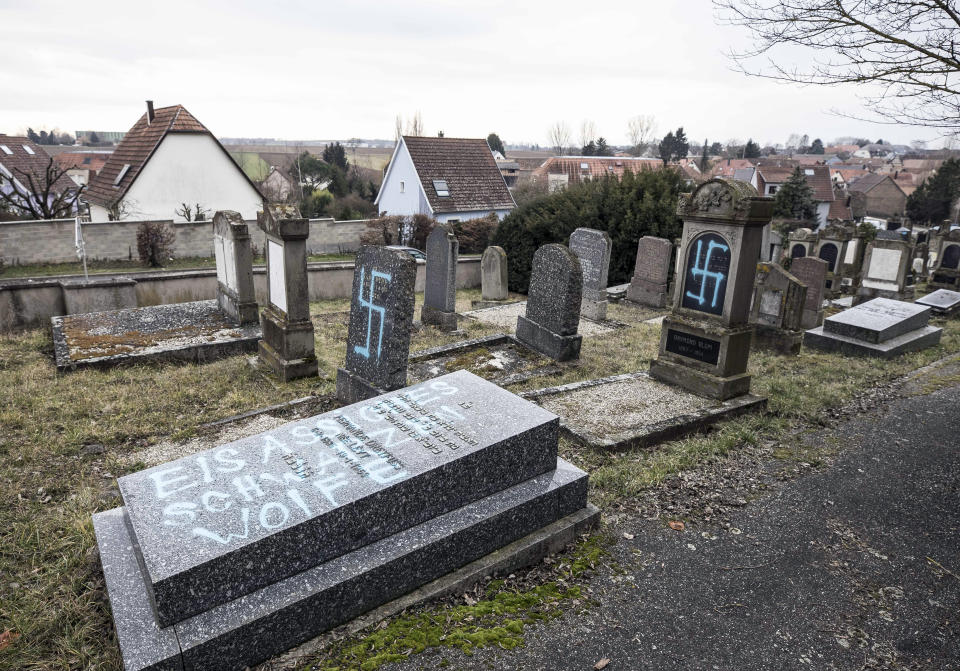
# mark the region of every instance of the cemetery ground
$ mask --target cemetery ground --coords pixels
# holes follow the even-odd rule
[[[683,579],[644,585],[650,562],[647,530],[670,532],[678,553],[718,535],[734,533],[740,511],[769,505],[771,482],[808,480],[828,474],[844,459],[842,434],[851,415],[867,425],[892,403],[901,414],[922,413],[923,400],[950,392],[955,406],[960,366],[939,361],[960,354],[960,321],[934,320],[945,329],[939,346],[886,361],[805,350],[796,358],[752,351],[753,392],[769,398],[767,411],[722,422],[710,432],[644,449],[611,452],[585,448],[561,436],[560,455],[590,473],[590,501],[603,510],[604,525],[592,536],[530,570],[491,580],[468,594],[410,609],[365,631],[329,637],[326,647],[307,646],[264,668],[372,669],[410,657],[416,665],[457,667],[467,664],[466,653],[477,652],[476,666],[548,668],[551,661],[525,663],[517,652],[498,652],[525,645],[533,656],[545,645],[537,632],[543,621],[564,615],[573,631],[597,613],[650,591],[683,589]],[[49,332],[39,329],[0,338],[0,669],[120,669],[90,515],[120,505],[115,478],[205,447],[266,430],[288,420],[332,409],[336,369],[344,360],[349,303],[346,299],[311,304],[320,376],[280,384],[242,355],[203,365],[156,364],[56,374]],[[607,317],[626,326],[584,340],[580,361],[559,365],[558,372],[507,387],[515,392],[648,369],[657,352],[660,326],[643,322],[666,312],[613,303]],[[413,333],[411,352],[498,332],[474,320],[461,320],[459,334],[427,329]],[[448,369],[466,368],[485,378],[497,374],[484,347],[477,347],[446,362]],[[835,535],[837,571],[842,574],[860,540],[841,529]],[[849,569],[854,592],[874,605],[890,598]],[[944,557],[930,557],[931,576],[960,580]],[[862,637],[855,622],[837,634],[858,656]],[[212,422],[297,399],[298,403],[211,427]],[[740,600],[703,606],[736,616],[744,607]],[[457,291],[457,311],[465,312],[480,291]],[[911,450],[911,435],[906,431],[888,441],[903,450]],[[904,383],[905,376],[933,363],[934,370]],[[596,656],[602,650],[590,644],[578,654]],[[610,649],[610,668],[632,668],[616,664],[616,649]],[[730,559],[731,574],[749,578]],[[865,669],[870,650],[867,640],[861,654]],[[763,563],[744,555],[741,567]],[[606,639],[586,633],[581,636],[592,643]]]

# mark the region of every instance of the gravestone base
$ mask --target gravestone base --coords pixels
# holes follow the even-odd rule
[[[389,390],[380,389],[368,381],[356,374],[344,368],[338,368],[336,382],[336,398],[343,403],[348,404],[356,403],[385,393]]]
[[[583,300],[581,304],[581,316],[596,321],[607,321],[607,311],[609,303],[607,300],[598,301],[590,300]]]
[[[904,287],[903,291],[898,291],[894,289],[885,289],[873,287],[866,287],[861,285],[857,290],[853,303],[854,306],[860,305],[876,298],[885,298],[900,301],[911,302],[915,299],[916,291],[915,285],[909,285]]]
[[[423,304],[421,311],[421,322],[425,325],[435,326],[442,331],[455,331],[457,328],[457,313],[454,311],[448,311],[440,310]]]
[[[667,284],[660,284],[652,283],[640,278],[633,277],[626,293],[626,300],[641,305],[652,307],[661,308],[666,306],[668,297],[667,288]]]
[[[304,377],[317,376],[319,371],[318,363],[315,357],[296,359],[286,359],[279,354],[265,341],[261,340],[259,344],[258,353],[260,359],[272,372],[285,382]]]
[[[666,360],[658,360],[651,362],[650,375],[655,379],[684,388],[693,393],[722,401],[750,393],[751,376],[746,373],[725,377],[721,377]]]
[[[471,309],[475,310],[502,306],[520,302],[520,301],[508,299],[500,300],[483,299],[479,300],[471,300]]]
[[[807,346],[818,350],[858,356],[867,356],[885,359],[893,358],[903,353],[925,349],[937,345],[941,340],[942,328],[927,326],[895,337],[880,343],[873,343],[855,338],[831,333],[822,326],[806,332],[804,341]]]
[[[753,346],[775,351],[781,354],[790,355],[798,355],[801,350],[803,339],[803,331],[796,331],[773,328],[762,325],[757,325],[754,335]]]
[[[822,308],[817,311],[805,309],[802,311],[800,323],[801,327],[805,330],[814,328],[819,326],[823,323],[824,317],[824,312]]]
[[[222,285],[219,285],[217,295],[217,302],[220,310],[232,320],[238,324],[255,324],[259,322],[259,307],[256,301],[252,301],[240,302],[235,293]]]
[[[582,341],[582,336],[578,334],[570,335],[561,335],[547,329],[521,315],[517,317],[516,339],[539,352],[558,361],[565,361],[579,358]]]
[[[314,328],[310,320],[292,322],[287,320],[269,304],[261,315],[262,339],[259,344],[259,352],[261,360],[284,381],[310,376],[318,375],[318,365],[314,351]]]
[[[65,314],[80,314],[136,308],[138,304],[136,292],[136,281],[130,278],[121,277],[119,278],[96,278],[88,280],[63,280],[59,282],[64,300]]]

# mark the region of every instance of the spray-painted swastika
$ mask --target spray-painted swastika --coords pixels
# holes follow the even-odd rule
[[[712,314],[722,314],[730,261],[730,248],[724,239],[717,234],[709,233],[700,237],[692,247],[688,258],[682,307]]]
[[[354,352],[368,359],[370,358],[373,314],[375,311],[379,316],[379,329],[376,350],[376,358],[379,359],[381,353],[385,316],[385,307],[374,304],[375,285],[377,278],[389,282],[393,279],[391,275],[377,271],[370,271],[369,299],[363,297],[366,280],[366,268],[361,268],[361,279],[357,299],[359,304],[368,309],[366,342],[364,346],[354,345]]]

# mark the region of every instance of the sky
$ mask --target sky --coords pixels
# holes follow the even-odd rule
[[[874,125],[832,113],[865,114],[856,88],[800,87],[747,76],[734,70],[726,52],[746,45],[744,30],[717,24],[710,0],[550,1],[489,0],[374,2],[363,0],[136,2],[85,2],[80,5],[42,0],[0,0],[0,24],[5,56],[0,75],[0,133],[18,133],[26,129],[127,130],[144,111],[147,98],[158,107],[181,103],[218,137],[271,137],[291,140],[367,138],[393,138],[395,118],[420,112],[428,136],[442,130],[447,137],[483,137],[494,131],[507,143],[548,143],[548,127],[565,120],[577,141],[582,120],[591,120],[610,144],[627,144],[627,119],[637,115],[653,115],[658,136],[683,125],[691,142],[755,139],[763,144],[785,143],[793,132],[829,141],[846,135],[906,144],[918,139],[941,145],[936,130]],[[799,52],[788,56],[802,66],[810,54]]]

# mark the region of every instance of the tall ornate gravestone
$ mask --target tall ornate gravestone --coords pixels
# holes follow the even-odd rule
[[[817,241],[817,234],[808,228],[800,228],[795,230],[788,235],[787,242],[790,259],[800,258],[813,255],[815,245]]]
[[[217,294],[217,303],[222,312],[239,324],[256,323],[259,319],[259,311],[255,298],[252,267],[251,237],[246,223],[237,211],[217,211],[213,219],[214,245],[218,281]]]
[[[562,361],[578,358],[583,336],[578,335],[582,290],[582,273],[579,259],[566,247],[559,244],[548,244],[539,248],[534,254],[525,315],[517,318],[516,336],[517,340],[549,357]]]
[[[586,228],[578,228],[570,235],[569,246],[570,251],[577,255],[580,262],[583,279],[581,314],[590,319],[601,321],[606,319],[608,304],[606,293],[610,260],[612,249],[612,242],[607,232]]]
[[[762,238],[762,228],[771,219],[773,199],[758,197],[755,188],[743,182],[716,178],[702,184],[689,196],[681,196],[678,213],[684,222],[683,236],[678,252],[682,260],[682,269],[673,300],[672,313],[664,318],[658,358],[651,364],[650,374],[659,380],[678,385],[696,394],[723,400],[749,393],[751,376],[746,373],[753,331],[748,321],[754,279]]]
[[[840,295],[844,277],[843,272],[843,261],[846,257],[846,250],[852,235],[846,227],[834,224],[829,225],[819,232],[818,240],[815,246],[815,255],[827,262],[827,275],[825,283],[826,298],[834,298]]]
[[[669,240],[650,236],[644,236],[639,240],[634,271],[626,296],[626,300],[642,305],[660,308],[666,306],[669,271],[673,247]]]
[[[285,212],[266,205],[263,211],[258,213],[258,226],[265,232],[268,285],[268,302],[261,315],[262,339],[259,344],[259,358],[285,381],[318,374],[318,365],[315,354],[314,330],[309,311],[306,241],[309,234],[309,220],[304,218],[288,218]]]
[[[361,247],[356,258],[352,290],[345,365],[337,371],[336,388],[337,399],[345,403],[357,402],[406,385],[410,337],[414,311],[416,271],[416,263],[412,256],[401,250],[366,245]]]
[[[426,279],[423,305],[421,311],[422,324],[435,326],[444,331],[452,331],[457,329],[456,296],[456,277],[459,243],[451,227],[447,224],[440,224],[435,226],[428,236],[426,244]]]
[[[823,304],[825,292],[825,284],[827,272],[827,262],[821,259],[812,257],[806,257],[793,260],[790,271],[793,276],[807,287],[800,324],[802,329],[809,329],[817,327],[823,323],[824,315]]]
[[[807,291],[806,286],[798,279],[778,265],[770,263],[759,263],[757,267],[750,321],[755,326],[754,345],[766,348],[785,354],[799,354],[803,338],[802,317]]]
[[[880,238],[879,233],[877,238],[868,245],[863,264],[862,279],[854,301],[854,305],[879,297],[911,302],[915,296],[915,287],[906,283],[912,270],[913,245],[902,239]]]
[[[940,252],[936,263],[931,274],[930,287],[941,289],[956,290],[960,289],[960,229],[953,229],[940,236]]]

